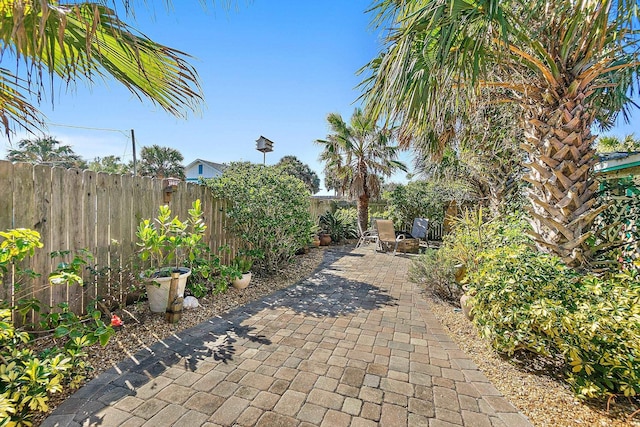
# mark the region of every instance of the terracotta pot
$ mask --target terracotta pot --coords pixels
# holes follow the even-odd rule
[[[320,245],[320,239],[317,237],[315,237],[312,242],[313,246],[316,248],[318,248]]]
[[[329,235],[324,234],[319,237],[320,242],[320,246],[328,246],[331,242],[332,240],[330,235]]]
[[[232,282],[233,287],[237,289],[245,289],[249,284],[252,277],[252,272],[242,274],[242,279],[234,279]]]

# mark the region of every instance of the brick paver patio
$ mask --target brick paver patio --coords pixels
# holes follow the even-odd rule
[[[82,388],[62,404],[43,423],[43,427],[60,426],[318,426],[502,426],[515,427],[532,425],[498,391],[452,341],[430,311],[417,286],[407,280],[408,257],[375,253],[370,246],[348,252],[343,247],[326,250],[322,269],[305,281],[163,341],[123,361]]]

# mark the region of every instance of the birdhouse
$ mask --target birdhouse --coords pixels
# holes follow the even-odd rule
[[[178,178],[171,177],[163,180],[163,190],[164,194],[163,201],[165,203],[170,203],[171,199],[171,194],[176,191],[181,180]]]
[[[256,140],[257,144],[256,149],[264,153],[273,151],[273,145],[274,143],[270,140],[262,136],[260,136],[260,138]]]

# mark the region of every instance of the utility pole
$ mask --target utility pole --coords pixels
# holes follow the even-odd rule
[[[134,129],[131,129],[132,148],[133,152],[133,175],[136,176],[137,174],[137,170],[136,151],[135,138]]]

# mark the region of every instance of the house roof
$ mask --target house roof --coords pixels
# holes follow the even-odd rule
[[[222,172],[223,172],[226,167],[228,167],[224,164],[221,164],[201,159],[196,159],[190,163],[186,166],[185,165],[185,169],[188,169],[198,164],[198,163],[202,163],[207,165]]]
[[[614,178],[625,175],[636,175],[640,174],[640,152],[614,152],[598,154],[600,161],[595,165],[594,170],[597,174],[603,174],[610,178]]]

